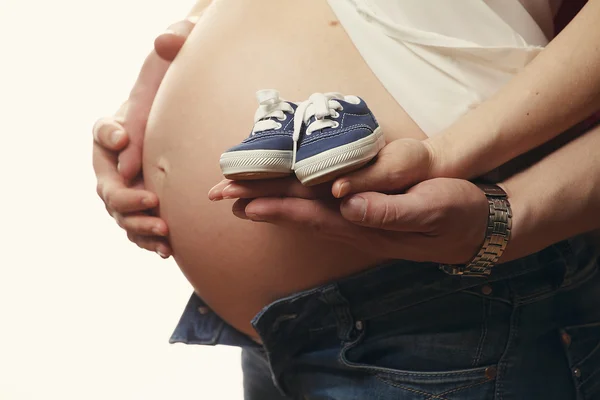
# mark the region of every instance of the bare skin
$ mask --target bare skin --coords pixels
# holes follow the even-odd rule
[[[231,202],[212,203],[207,198],[207,192],[221,177],[218,160],[224,149],[241,141],[250,131],[256,103],[252,94],[260,88],[277,88],[286,99],[302,100],[315,91],[338,91],[363,97],[377,116],[388,141],[400,138],[425,139],[423,133],[376,79],[339,24],[326,2],[318,0],[292,1],[258,0],[251,2],[240,0],[219,0],[209,7],[167,73],[152,109],[145,136],[143,166],[146,188],[157,194],[160,203],[159,214],[169,227],[169,239],[175,260],[195,289],[212,308],[234,327],[252,336],[254,332],[249,322],[263,306],[282,296],[366,269],[383,261],[352,246],[314,238],[311,234],[284,227],[244,223],[231,214]]]

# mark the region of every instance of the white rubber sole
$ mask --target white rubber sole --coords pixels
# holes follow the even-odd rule
[[[227,179],[240,180],[269,179],[287,176],[293,173],[292,168],[293,155],[292,151],[274,150],[247,150],[245,151],[235,151],[223,153],[220,158],[220,166],[223,174]]]
[[[300,182],[306,186],[310,186],[329,181],[334,179],[341,175],[358,169],[374,158],[385,145],[385,139],[382,131],[379,126],[371,135],[362,139],[324,152],[300,161],[295,164],[295,173]]]

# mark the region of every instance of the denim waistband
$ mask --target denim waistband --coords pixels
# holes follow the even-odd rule
[[[365,321],[408,308],[427,301],[457,292],[485,286],[494,286],[495,295],[514,303],[525,303],[583,282],[594,273],[597,267],[597,253],[577,238],[553,245],[533,255],[497,266],[492,276],[485,278],[474,278],[450,276],[439,270],[438,264],[401,261],[392,262],[344,279],[281,299],[267,306],[253,319],[252,323],[260,337],[272,368],[276,382],[278,367],[294,354],[307,346],[319,332],[333,331],[333,341],[351,341],[360,329]]]
[[[593,266],[596,255],[591,247],[580,237],[551,246],[536,254],[498,266],[489,278],[465,278],[449,276],[439,270],[437,264],[400,261],[391,262],[330,284],[295,294],[277,301],[265,307],[252,321],[264,344],[275,343],[290,336],[331,325],[340,325],[336,319],[344,319],[333,312],[336,303],[338,310],[349,310],[353,319],[367,319],[405,308],[441,296],[495,282],[503,282],[517,277],[521,278],[512,281],[512,292],[525,302],[533,294],[553,290],[560,286],[575,285],[585,277]],[[170,343],[180,343],[206,345],[258,346],[252,340],[230,326],[207,307],[196,294],[192,295],[170,339]],[[498,294],[504,289],[498,288]],[[536,271],[542,276],[534,275]]]

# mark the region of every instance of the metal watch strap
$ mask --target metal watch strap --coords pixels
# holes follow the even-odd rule
[[[488,184],[476,184],[485,194],[488,200],[489,206],[489,213],[485,239],[481,248],[475,257],[467,265],[440,265],[440,269],[451,275],[475,276],[484,277],[490,275],[493,267],[497,264],[507,246],[510,237],[512,225],[512,211],[507,196],[506,192],[496,185]]]

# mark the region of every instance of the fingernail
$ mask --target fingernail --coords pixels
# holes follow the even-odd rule
[[[120,174],[121,170],[121,165],[119,162],[117,165],[117,170]]]
[[[154,227],[152,230],[153,234],[157,235],[158,236],[164,236],[164,233],[161,228],[157,227]]]
[[[149,198],[143,198],[141,201],[142,205],[148,207],[150,207],[154,205],[154,203],[153,199]]]
[[[169,258],[169,255],[165,253],[160,250],[156,250],[156,252],[161,258],[165,259]]]
[[[217,201],[222,199],[222,197],[221,195],[217,195],[218,189],[218,185],[216,185],[208,191],[208,198],[212,201]]]
[[[337,194],[336,196],[337,198],[341,198],[347,195],[350,191],[350,183],[346,181],[339,185],[339,189]]]
[[[344,216],[347,220],[351,221],[360,222],[364,221],[367,209],[367,201],[363,198],[359,196],[354,196],[347,200],[344,204]]]
[[[117,131],[113,131],[110,135],[110,142],[114,145],[118,144],[118,142],[122,139],[124,132],[120,130],[115,130]]]
[[[200,17],[198,16],[189,16],[185,19],[188,21],[194,24],[195,24],[199,21]]]
[[[254,222],[267,222],[267,219],[263,218],[265,217],[260,217],[256,214],[252,214],[252,213],[250,214],[246,214],[247,218]]]

